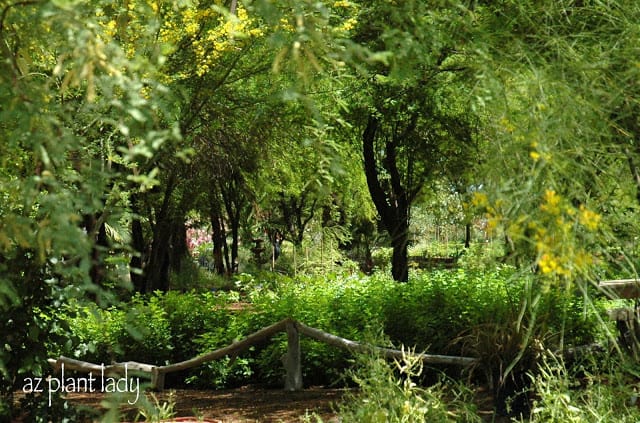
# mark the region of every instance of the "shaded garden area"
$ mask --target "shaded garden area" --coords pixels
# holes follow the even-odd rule
[[[640,135],[637,46],[640,42],[640,8],[634,1],[292,0],[82,0],[0,1],[0,421],[156,421],[186,415],[233,419],[367,422],[434,421],[637,421],[640,325],[637,306],[640,226]],[[232,345],[221,357],[166,374],[163,392],[151,395],[161,369]],[[342,350],[307,336],[300,338],[300,371],[293,386],[285,370],[298,367],[295,331],[331,334]],[[283,329],[241,351],[233,349],[244,338],[279,321]],[[62,357],[96,364],[87,371],[62,370]],[[601,281],[627,279],[619,295],[603,291]],[[428,354],[465,359],[429,362]],[[84,401],[101,408],[93,413],[78,407]],[[283,386],[297,390],[301,378],[305,392],[282,392]],[[237,400],[234,408],[223,408],[230,394]],[[320,413],[303,415],[307,405]]]

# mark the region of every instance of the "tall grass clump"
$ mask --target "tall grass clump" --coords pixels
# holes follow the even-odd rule
[[[594,362],[586,367],[596,369],[596,373],[586,370],[583,365],[578,368],[570,368],[548,350],[539,366],[535,375],[531,375],[534,401],[531,414],[527,422],[535,423],[550,422],[611,422],[628,423],[640,421],[640,410],[638,406],[638,391],[635,381],[637,377],[637,363],[631,366],[618,356],[596,360],[593,356],[589,359]]]
[[[482,422],[472,401],[473,393],[461,383],[444,378],[432,386],[422,387],[415,382],[421,375],[423,368],[421,360],[407,351],[403,358],[390,363],[379,357],[371,355],[362,355],[357,358],[358,367],[348,373],[360,390],[346,396],[339,408],[340,419],[344,422],[373,423],[418,422]]]

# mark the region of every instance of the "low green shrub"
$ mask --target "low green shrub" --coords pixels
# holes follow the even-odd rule
[[[131,360],[157,364],[163,364],[170,359],[173,346],[170,327],[166,313],[159,302],[158,297],[153,297],[147,302],[140,296],[135,296],[126,307],[112,306],[106,309],[89,306],[80,308],[79,313],[80,318],[72,320],[71,326],[78,343],[74,353],[76,357],[98,363],[109,363],[113,361]]]

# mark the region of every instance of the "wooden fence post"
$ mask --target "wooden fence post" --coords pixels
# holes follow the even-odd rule
[[[160,371],[161,370],[157,367],[153,367],[151,371],[151,388],[156,391],[160,391],[164,390],[165,377],[165,373]]]
[[[286,372],[284,389],[287,391],[294,391],[301,390],[303,386],[301,368],[301,360],[300,337],[296,326],[296,322],[290,320],[286,322],[287,342],[287,351],[284,362]]]

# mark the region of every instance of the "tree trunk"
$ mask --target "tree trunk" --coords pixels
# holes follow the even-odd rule
[[[636,187],[636,199],[639,205],[640,203],[640,169],[639,169],[632,153],[629,148],[625,148],[625,154],[627,157],[629,168]],[[636,148],[636,152],[640,149]]]
[[[398,232],[393,236],[392,243],[393,252],[392,253],[392,275],[394,280],[400,282],[408,282],[408,225],[401,225],[404,227],[398,228]]]
[[[215,272],[221,275],[225,275],[225,266],[223,257],[223,253],[226,243],[226,235],[222,218],[216,209],[212,209],[210,218],[212,227],[213,256]]]
[[[237,174],[232,174],[226,184],[228,185],[221,185],[221,190],[231,234],[231,246],[230,250],[231,256],[229,261],[228,252],[225,253],[227,260],[227,272],[230,274],[238,272],[238,263],[239,234],[242,205],[244,197],[240,187],[242,183],[241,177]]]
[[[223,256],[226,269],[226,271],[224,274],[228,276],[232,273],[232,268],[230,259],[229,254],[229,247],[226,238],[226,234],[225,232],[225,237],[222,241],[223,252]]]
[[[238,254],[239,246],[239,216],[236,216],[231,223],[231,233],[232,237],[231,250],[231,262],[232,264],[231,273],[237,273],[239,264]]]
[[[131,207],[133,214],[133,218],[131,223],[132,245],[134,252],[130,261],[130,277],[135,291],[138,292],[143,293],[145,288],[145,283],[143,273],[146,261],[144,233],[139,216],[139,210],[136,197],[132,197],[131,203]]]
[[[464,248],[466,249],[470,248],[471,238],[471,223],[466,223],[465,226],[465,235]]]
[[[107,271],[103,261],[102,252],[109,247],[106,232],[105,222],[100,220],[100,215],[87,214],[83,216],[83,225],[88,235],[92,237],[91,260],[91,266],[89,272],[90,277],[93,283],[100,286],[104,281],[106,277]]]
[[[410,202],[405,190],[402,185],[396,162],[396,147],[393,140],[386,142],[385,149],[384,166],[390,176],[390,187],[387,192],[382,186],[379,179],[378,170],[374,149],[375,140],[379,124],[375,116],[370,116],[365,130],[363,134],[363,154],[365,173],[368,188],[373,202],[380,216],[385,229],[390,236],[393,250],[392,263],[392,274],[395,281],[402,282],[408,281],[408,235]]]
[[[183,259],[189,255],[187,243],[187,230],[184,217],[180,217],[182,218],[176,219],[172,222],[171,239],[170,265],[172,270],[178,272],[181,270]]]
[[[167,291],[169,286],[169,264],[170,260],[169,249],[171,239],[169,223],[163,220],[159,220],[156,224],[154,229],[152,245],[148,263],[146,267],[145,288],[144,292],[148,293],[158,290],[163,291]]]
[[[170,249],[172,235],[171,231],[170,200],[175,188],[176,179],[174,174],[171,174],[167,183],[162,204],[156,216],[156,220],[152,230],[153,236],[149,258],[145,266],[145,292],[152,292],[156,290],[167,291],[169,287]]]

